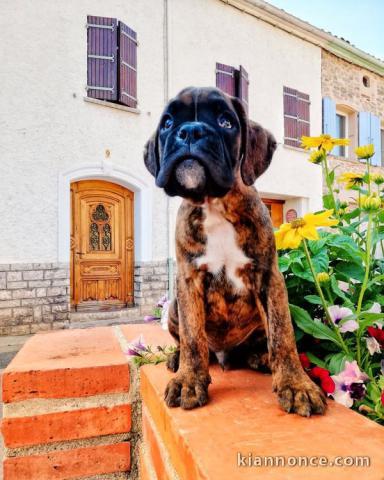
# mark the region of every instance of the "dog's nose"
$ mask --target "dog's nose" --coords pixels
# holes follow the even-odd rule
[[[205,132],[203,124],[199,122],[190,122],[182,125],[178,131],[177,136],[186,143],[193,143],[200,139],[204,136]]]

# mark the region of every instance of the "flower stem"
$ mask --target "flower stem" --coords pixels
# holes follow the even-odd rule
[[[369,213],[368,218],[367,232],[366,239],[366,252],[365,265],[365,273],[359,296],[357,306],[356,314],[359,315],[361,311],[364,295],[367,288],[369,277],[370,270],[371,252],[372,230],[372,215],[373,214]],[[358,365],[361,365],[361,333],[358,332],[356,337],[357,357],[357,361]]]
[[[318,282],[315,270],[312,261],[306,240],[303,239],[304,250],[314,281],[317,290],[321,300],[328,324],[332,327],[338,338],[342,347],[346,354],[349,354],[349,351],[345,343],[337,326],[333,322],[328,309],[328,306],[319,282]]]
[[[326,183],[328,188],[329,194],[331,195],[332,203],[335,215],[338,215],[335,197],[334,196],[333,187],[329,174],[329,170],[328,165],[327,156],[326,154],[323,162],[325,174]]]
[[[366,246],[365,269],[365,273],[357,304],[357,315],[359,315],[362,307],[362,304],[365,292],[367,288],[369,278],[370,268],[371,254],[372,232],[372,213],[369,213],[368,218],[367,232],[366,239]]]

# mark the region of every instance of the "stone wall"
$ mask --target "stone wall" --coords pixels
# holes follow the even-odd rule
[[[54,328],[65,328],[69,322],[69,268],[67,264],[47,263],[32,263],[28,264],[6,264],[0,265],[0,334],[17,335],[33,333]]]
[[[160,298],[164,296],[168,290],[168,268],[167,261],[158,261],[156,262],[139,262],[135,264],[134,291],[135,302],[140,308],[142,313],[150,313]]]
[[[363,68],[350,63],[324,50],[322,52],[322,95],[331,97],[338,103],[342,103],[353,108],[357,111],[369,111],[379,116],[384,120],[384,78]],[[365,87],[363,83],[363,76],[368,76],[370,83],[370,87]]]
[[[71,322],[70,289],[70,277],[68,264],[54,263],[32,263],[28,264],[6,264],[0,265],[0,335],[23,335],[51,329],[69,328]],[[168,270],[167,261],[157,261],[155,262],[140,262],[135,265],[134,284],[135,305],[139,307],[139,316],[151,313],[160,298],[166,294],[168,289]],[[92,312],[89,312],[89,319],[92,320]]]
[[[369,111],[380,117],[382,122],[384,122],[384,78],[363,68],[350,63],[326,51],[322,51],[322,95],[330,97],[347,112],[350,114],[350,121],[354,123],[355,131],[348,134],[357,136],[357,113],[361,111]],[[348,158],[343,158],[330,156],[330,165],[331,169],[337,167],[336,174],[336,178],[345,172],[364,173],[366,170],[366,164],[358,161],[353,151],[353,145],[351,145]],[[356,192],[349,190],[344,190],[340,184],[340,197],[344,200],[350,201],[352,197],[356,197]],[[382,159],[382,167],[372,167],[370,172],[384,174],[384,159]],[[369,87],[364,87],[363,80],[364,75],[368,77],[370,85]],[[326,185],[323,181],[323,189],[326,193]],[[353,141],[357,144],[357,138]]]

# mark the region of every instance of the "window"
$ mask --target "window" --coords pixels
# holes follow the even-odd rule
[[[382,128],[381,131],[381,164],[383,167],[384,161],[384,128]]]
[[[374,144],[375,153],[371,160],[371,164],[378,166],[382,165],[381,146],[381,133],[380,118],[374,114],[370,112],[359,112],[358,116],[359,140],[359,145]]]
[[[309,95],[288,87],[284,87],[283,90],[284,114],[284,144],[296,147],[301,147],[301,136],[310,136],[310,99]]]
[[[340,113],[336,113],[336,138],[347,138],[347,117],[344,115]],[[332,154],[338,156],[342,157],[346,157],[346,147],[344,146],[338,146],[333,149]]]
[[[249,79],[247,71],[241,66],[237,69],[231,66],[219,63],[216,63],[216,86],[229,95],[237,97],[242,101],[248,113],[248,99]]]
[[[337,104],[331,97],[324,97],[322,102],[323,106],[323,117],[322,121],[323,129],[323,133],[338,138],[347,138],[350,142],[348,147],[335,147],[331,152],[331,154],[345,159],[354,160],[354,150],[358,143],[358,116],[356,111],[350,106],[343,104]]]
[[[133,108],[137,107],[137,33],[123,23],[114,18],[87,16],[87,96],[89,97],[123,104]]]

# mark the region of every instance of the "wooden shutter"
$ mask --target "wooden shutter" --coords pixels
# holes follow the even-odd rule
[[[358,119],[359,117],[359,144],[360,146],[373,143],[375,150],[375,154],[371,160],[372,165],[378,166],[382,164],[381,153],[381,141],[380,122],[380,118],[370,112],[359,112]]]
[[[117,77],[117,20],[113,18],[89,16],[87,18],[87,93],[88,97],[106,100],[118,100]]]
[[[298,94],[297,90],[288,87],[284,87],[283,90],[284,112],[284,143],[287,145],[298,147],[299,145],[297,138],[298,138]]]
[[[324,134],[328,134],[334,137],[338,136],[337,135],[336,126],[336,105],[334,101],[329,97],[324,97],[322,103],[322,121],[323,119],[322,125],[322,129]]]
[[[122,22],[119,22],[119,101],[127,106],[137,108],[137,33]]]
[[[244,68],[244,67],[240,65],[240,68],[238,74],[239,79],[238,80],[238,96],[243,103],[244,107],[248,113],[249,105],[249,78],[248,73]]]
[[[309,95],[301,92],[297,92],[297,99],[298,121],[297,132],[298,146],[302,145],[301,144],[301,136],[310,136],[310,99]]]
[[[236,86],[235,69],[234,67],[219,63],[216,63],[216,87],[220,89],[227,94],[232,96],[236,96]]]

